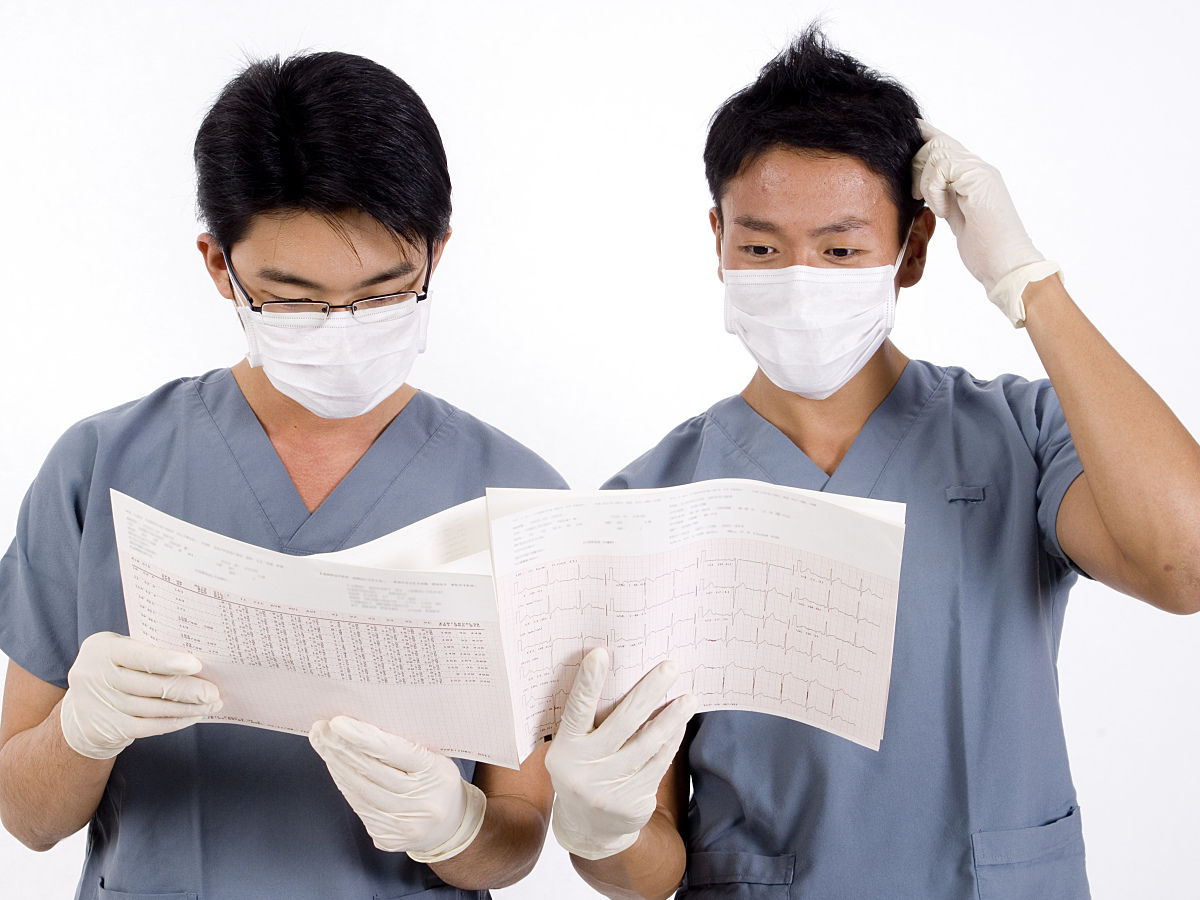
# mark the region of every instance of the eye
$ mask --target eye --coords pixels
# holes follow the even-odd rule
[[[833,248],[827,251],[836,258],[848,258],[854,251],[848,248]]]
[[[742,249],[750,255],[759,258],[765,258],[776,252],[772,247],[765,245],[745,245]]]

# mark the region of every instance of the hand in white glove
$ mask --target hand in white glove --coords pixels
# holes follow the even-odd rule
[[[326,764],[335,783],[363,823],[378,849],[393,852],[407,852],[412,859],[424,863],[439,862],[457,855],[473,841],[482,826],[487,798],[479,789],[463,780],[456,765],[449,758],[364,722],[339,715],[331,720],[315,722],[309,734],[310,743]]]
[[[68,674],[68,689],[60,705],[60,725],[68,745],[81,755],[95,759],[108,759],[116,756],[135,739],[172,732],[191,725],[218,711],[222,705],[216,685],[195,676],[201,669],[201,662],[190,653],[159,648],[112,632],[98,632],[85,639]]]
[[[647,719],[664,700],[666,692],[678,677],[678,665],[672,661],[662,662],[643,677],[599,727],[595,727],[596,710],[610,662],[606,649],[597,647],[584,658],[568,698],[557,733],[544,760],[556,793],[553,810],[553,829],[559,844],[576,856],[592,860],[606,858],[631,847],[656,808],[657,789],[672,762],[698,703],[693,694],[680,696],[647,723]]]
[[[986,289],[989,299],[1006,314],[1016,327],[1023,326],[1025,315],[1022,294],[1026,285],[1062,271],[1056,263],[1047,262],[1028,237],[999,172],[952,138],[918,119],[922,136],[926,142],[913,159],[913,196],[924,200],[936,215],[946,219],[957,239],[960,256],[969,271]]]

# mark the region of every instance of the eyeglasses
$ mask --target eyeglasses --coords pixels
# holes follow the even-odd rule
[[[331,304],[326,302],[305,299],[297,300],[273,300],[255,304],[237,276],[232,266],[227,249],[223,249],[223,255],[235,294],[235,305],[239,301],[251,310],[265,315],[302,316],[320,316],[319,320],[307,319],[317,325],[330,315],[331,311],[348,309],[353,314],[373,312],[379,310],[396,308],[411,301],[410,310],[420,301],[426,299],[430,279],[433,253],[433,241],[429,239],[426,272],[422,288],[418,291],[405,291],[365,298],[346,304]],[[297,317],[297,323],[307,320]]]

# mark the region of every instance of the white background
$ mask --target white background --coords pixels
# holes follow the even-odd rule
[[[74,421],[187,375],[236,362],[245,347],[232,308],[212,288],[196,251],[191,141],[206,107],[246,58],[318,48],[358,52],[389,66],[416,87],[441,127],[454,183],[454,235],[434,282],[430,346],[411,380],[503,429],[549,459],[576,488],[593,488],[681,421],[742,388],[753,367],[736,339],[723,333],[701,153],[708,117],[814,15],[826,13],[829,32],[843,48],[894,75],[916,92],[927,118],[1000,167],[1038,248],[1065,266],[1068,287],[1089,315],[1193,430],[1200,427],[1195,377],[1197,203],[1195,5],[1178,2],[895,2],[483,3],[378,2],[30,3],[0,2],[0,284],[0,546],[10,538],[21,497],[55,438]],[[1074,591],[1060,655],[1061,693],[1096,898],[1196,896],[1198,689],[1200,621],[1174,618],[1087,583]],[[902,295],[895,341],[910,356],[963,365],[978,375],[1043,373],[1024,333],[1012,330],[964,270],[944,224],[934,240],[926,280]],[[80,835],[39,857],[5,834],[0,835],[0,895],[25,898],[71,897],[83,850]],[[552,838],[534,875],[502,897],[588,896]]]

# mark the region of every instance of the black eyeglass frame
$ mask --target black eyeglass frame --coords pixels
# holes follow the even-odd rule
[[[222,253],[235,295],[235,306],[240,298],[252,312],[262,313],[268,307],[275,306],[304,304],[313,307],[313,312],[322,311],[326,318],[334,310],[349,309],[352,315],[358,313],[358,304],[372,302],[405,295],[414,295],[417,302],[427,299],[432,267],[434,241],[429,239],[427,245],[427,260],[425,277],[420,291],[403,291],[363,298],[348,304],[335,304],[307,299],[299,300],[272,300],[256,305],[236,274],[230,260],[228,248],[222,248]]]

